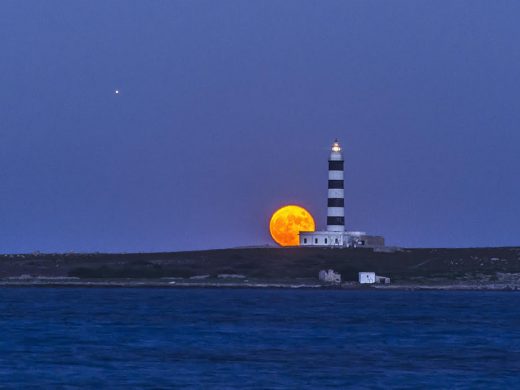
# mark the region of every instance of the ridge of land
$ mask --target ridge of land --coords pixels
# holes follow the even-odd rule
[[[383,248],[379,249],[359,248],[250,248],[240,248],[175,252],[145,253],[98,253],[18,254],[0,255],[0,280],[7,285],[33,282],[57,284],[86,281],[147,281],[152,284],[167,283],[171,285],[248,286],[255,283],[263,285],[320,286],[317,276],[320,270],[331,269],[341,274],[344,282],[357,282],[358,272],[369,271],[392,278],[392,286],[496,286],[520,290],[520,247],[468,248]]]

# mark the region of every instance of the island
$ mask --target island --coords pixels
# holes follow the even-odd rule
[[[41,253],[0,255],[0,286],[114,286],[137,287],[263,287],[356,289],[360,288],[395,289],[476,289],[515,290],[520,289],[520,247],[486,248],[311,248],[294,247],[290,248],[252,247],[210,250],[154,253]],[[366,286],[358,284],[358,273],[368,271],[391,278],[392,284]],[[321,282],[318,278],[319,271],[331,269],[342,275],[342,283],[333,285]]]

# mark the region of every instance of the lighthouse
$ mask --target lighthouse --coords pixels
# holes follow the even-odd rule
[[[344,161],[340,145],[337,139],[336,139],[332,146],[328,164],[328,196],[327,219],[327,231],[334,232],[343,232],[345,227],[344,216]]]
[[[310,232],[299,232],[299,238],[300,246],[342,247],[367,247],[371,248],[382,247],[385,245],[383,236],[373,236],[361,231],[345,231],[345,225],[344,162],[342,151],[339,141],[336,139],[331,146],[328,162],[327,225],[325,230]]]

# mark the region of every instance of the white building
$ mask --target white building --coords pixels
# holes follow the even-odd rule
[[[323,282],[329,283],[333,283],[337,284],[341,283],[341,276],[339,273],[335,273],[333,270],[329,269],[328,271],[322,269],[319,273],[319,280]]]
[[[364,232],[353,232],[349,231],[343,232],[316,231],[314,232],[300,232],[300,246],[315,246],[338,247],[379,247],[384,246],[384,238],[379,236],[372,236],[368,235]]]
[[[375,272],[359,272],[359,283],[362,284],[374,284],[376,281],[376,276]]]
[[[349,232],[345,231],[344,194],[344,160],[339,142],[336,139],[332,146],[330,156],[328,162],[328,193],[327,216],[327,227],[326,231],[305,232],[300,232],[300,246],[350,247],[380,247],[384,246],[384,238],[380,236],[372,236],[368,235],[364,232],[351,231]]]
[[[383,284],[390,284],[390,280],[391,281],[389,277],[380,276],[375,274],[375,272],[359,272],[359,283],[362,284],[376,284],[374,283]]]

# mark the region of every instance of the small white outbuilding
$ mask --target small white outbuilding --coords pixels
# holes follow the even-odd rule
[[[359,272],[359,283],[362,284],[374,284],[376,281],[376,276],[375,272]]]
[[[380,276],[375,274],[375,272],[359,272],[359,283],[362,284],[390,284],[390,278],[388,277]]]
[[[322,269],[319,273],[319,280],[323,282],[329,283],[333,283],[337,284],[341,283],[341,276],[339,273],[335,273],[333,270],[329,269],[328,271]]]
[[[383,284],[390,284],[390,279],[391,278],[387,277],[376,275],[376,283]]]

